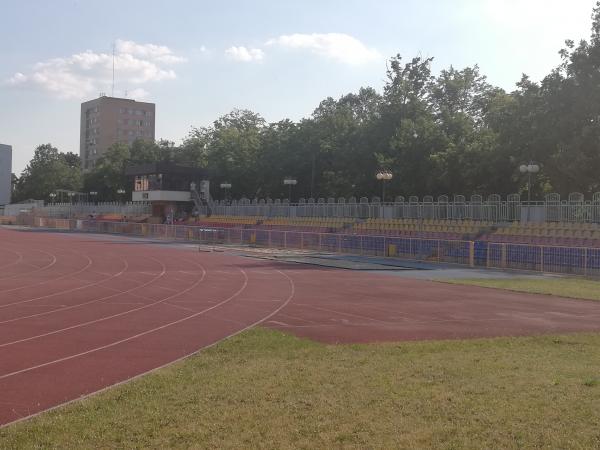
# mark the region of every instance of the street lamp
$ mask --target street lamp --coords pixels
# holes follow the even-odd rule
[[[527,187],[527,202],[528,200],[527,209],[527,222],[529,222],[530,215],[531,201],[531,182],[532,174],[538,173],[541,167],[536,163],[530,160],[528,164],[523,164],[519,166],[519,171],[523,174],[527,174],[528,178]]]
[[[74,192],[68,192],[68,194],[66,195],[68,195],[70,199],[70,203],[72,204],[73,202],[73,197],[77,194]]]
[[[57,196],[57,194],[53,192],[49,194],[49,196],[51,200],[52,204],[54,204]]]
[[[123,195],[124,195],[126,191],[122,188],[118,188],[120,189],[117,189],[117,193],[119,196],[121,203],[124,203],[123,199]]]
[[[297,183],[297,179],[291,177],[287,177],[283,180],[283,184],[288,186],[289,188],[289,195],[288,197],[290,205],[292,202],[291,196],[292,192],[292,186],[296,185]]]
[[[522,174],[527,174],[528,176],[527,190],[528,198],[528,202],[532,201],[531,200],[531,182],[532,174],[538,173],[541,167],[536,163],[531,160],[528,164],[524,164],[520,165],[519,170]]]
[[[96,200],[98,193],[97,191],[90,191],[89,194],[92,198],[94,203],[96,203]]]
[[[382,203],[385,203],[385,182],[390,180],[394,177],[393,176],[392,172],[388,170],[381,170],[377,172],[376,176],[377,180],[383,181],[382,182]]]
[[[231,189],[232,188],[232,184],[228,182],[224,182],[220,184],[220,188],[224,190],[225,190],[225,198],[226,202],[228,200],[228,196],[227,191]]]

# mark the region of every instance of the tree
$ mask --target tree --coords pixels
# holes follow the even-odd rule
[[[86,191],[94,191],[98,192],[98,201],[115,201],[120,200],[117,190],[124,189],[128,192],[132,190],[125,174],[125,170],[131,161],[131,156],[129,147],[125,144],[118,143],[113,145],[98,159],[94,169],[86,174],[84,183]]]
[[[37,146],[32,159],[16,182],[14,197],[14,202],[30,199],[47,200],[50,193],[54,192],[58,189],[63,189],[75,191],[79,191],[82,185],[82,181],[79,157],[72,153],[60,153],[58,149],[49,144]]]

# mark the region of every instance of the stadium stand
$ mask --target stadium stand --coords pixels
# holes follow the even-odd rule
[[[208,217],[203,217],[195,220],[191,219],[190,224],[209,227],[228,228],[248,228],[256,225],[264,218],[257,216],[224,216],[215,215]]]
[[[14,216],[0,216],[0,225],[12,225],[17,224],[17,218]]]
[[[600,225],[591,223],[552,222],[528,223],[513,222],[515,223],[498,226],[496,230],[486,236],[486,240],[493,242],[518,243],[541,245],[574,246],[593,247],[600,247]]]
[[[413,219],[387,219],[371,218],[367,219],[308,217],[287,218],[283,217],[239,216],[213,216],[200,218],[192,223],[196,225],[220,228],[240,228],[264,230],[329,233],[343,233],[359,235],[373,235],[452,240],[478,240],[491,242],[532,244],[539,245],[600,247],[600,225],[591,223],[549,222],[531,223],[514,222],[497,224],[490,221],[473,220]]]

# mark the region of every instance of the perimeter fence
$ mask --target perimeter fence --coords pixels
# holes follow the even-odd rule
[[[35,227],[44,227],[63,230],[136,236],[211,244],[250,245],[269,248],[308,250],[348,254],[402,258],[429,262],[459,264],[473,267],[510,269],[600,277],[600,248],[550,246],[459,240],[429,239],[336,233],[206,227],[192,226],[47,218],[35,216],[29,224]]]

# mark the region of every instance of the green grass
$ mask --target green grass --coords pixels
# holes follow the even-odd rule
[[[13,449],[54,448],[307,448],[504,448],[600,448],[600,335],[581,334],[558,337],[540,337],[329,346],[259,328],[230,339],[187,360],[85,400],[0,430],[0,447]]]
[[[600,281],[577,278],[516,278],[512,279],[462,279],[440,280],[446,282],[456,284],[477,286],[502,289],[522,292],[553,295],[572,298],[592,300],[600,300]]]

